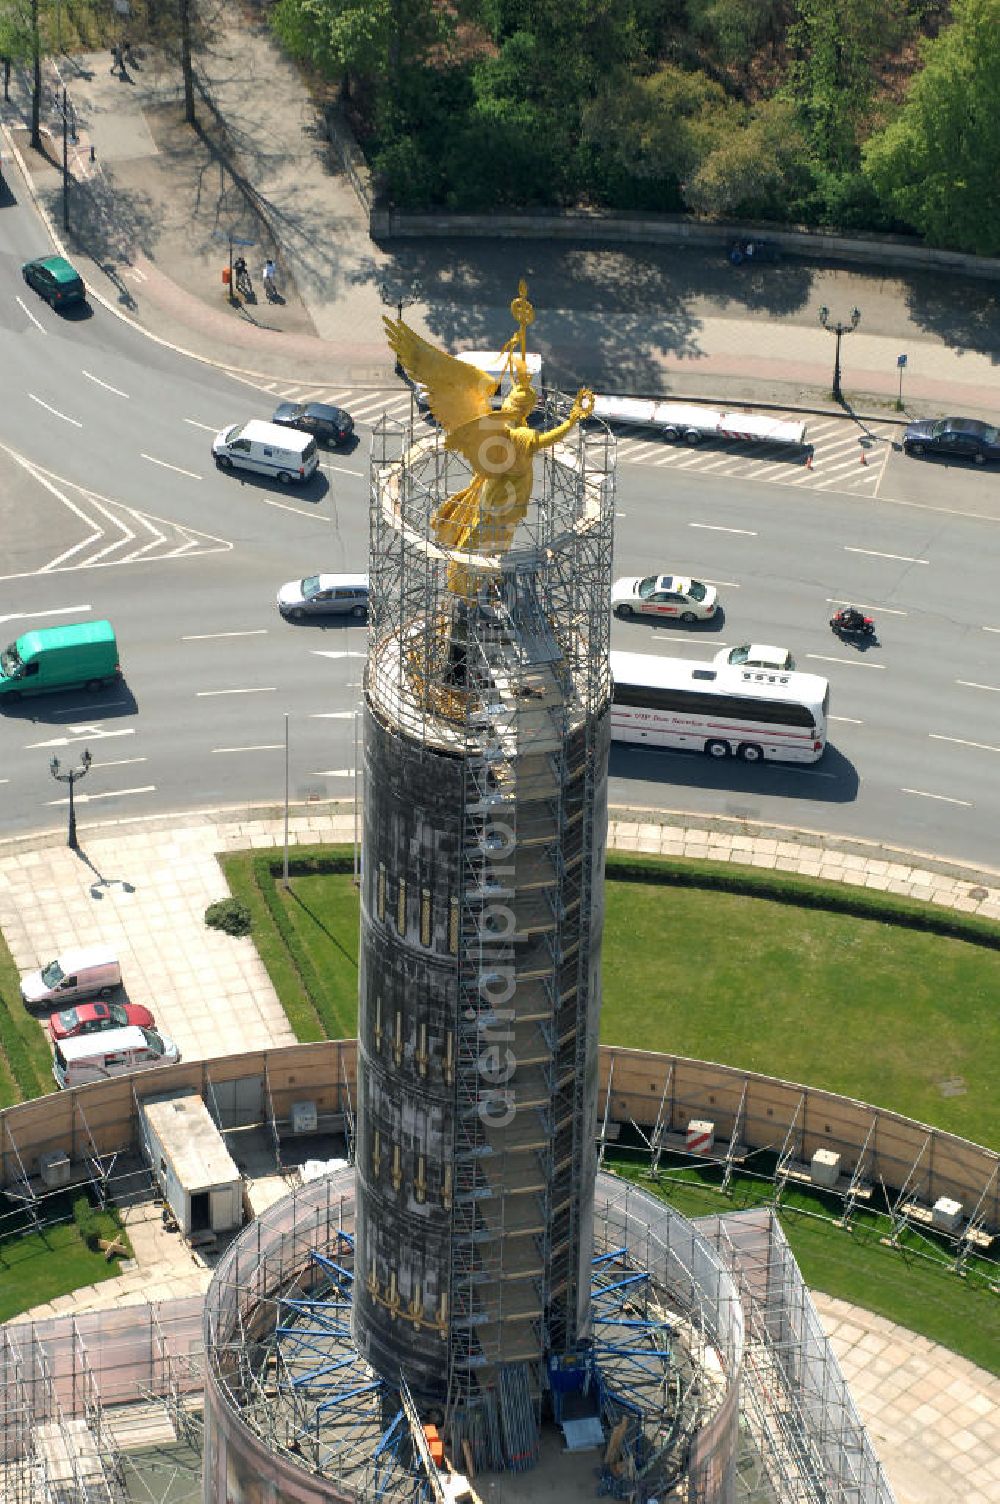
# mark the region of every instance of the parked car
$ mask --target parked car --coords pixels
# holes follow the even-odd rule
[[[616,581],[612,587],[612,610],[617,617],[626,620],[640,615],[666,619],[677,619],[687,624],[711,618],[717,609],[717,594],[714,587],[688,577],[654,574],[643,578],[625,577]]]
[[[105,1031],[94,1037],[71,1038],[55,1044],[53,1056],[53,1075],[59,1088],[71,1087],[158,1066],[177,1063],[182,1058],[175,1042],[154,1030],[130,1027]]]
[[[25,282],[50,303],[53,308],[61,307],[86,300],[85,284],[76,270],[65,257],[55,255],[32,260],[23,264],[22,272]]]
[[[947,417],[938,419],[926,419],[908,425],[903,434],[902,445],[905,453],[916,456],[933,455],[970,459],[980,465],[990,461],[1000,461],[1000,432],[997,428],[979,420],[960,417]]]
[[[67,1038],[99,1032],[109,1029],[133,1026],[149,1029],[155,1028],[155,1019],[150,1010],[140,1005],[94,1001],[82,1003],[51,1015],[48,1024],[48,1032],[53,1042]]]
[[[321,403],[298,404],[284,401],[276,408],[271,420],[276,425],[303,431],[312,435],[317,441],[327,444],[344,444],[354,432],[354,420],[347,411],[338,407]]]
[[[369,583],[367,574],[350,575],[318,574],[304,579],[288,582],[279,589],[276,606],[283,617],[298,620],[314,615],[349,615],[360,620],[368,615]]]
[[[714,657],[714,663],[754,668],[771,669],[778,671],[794,671],[795,662],[791,653],[785,648],[768,644],[746,643],[735,647],[721,649]]]
[[[66,950],[41,969],[28,973],[21,980],[21,993],[24,1004],[30,1010],[50,1012],[65,1001],[95,997],[108,998],[121,982],[121,969],[115,952],[108,946],[98,946]]]

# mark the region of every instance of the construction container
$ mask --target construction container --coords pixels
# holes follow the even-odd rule
[[[811,1160],[810,1177],[813,1184],[826,1188],[834,1188],[839,1180],[841,1172],[841,1155],[835,1151],[821,1148],[815,1151]]]
[[[957,1232],[962,1222],[964,1211],[962,1203],[947,1197],[940,1197],[934,1204],[932,1210],[932,1225],[941,1230],[951,1233]]]
[[[200,1096],[194,1092],[146,1098],[140,1101],[143,1141],[154,1175],[184,1237],[203,1232],[225,1232],[240,1227],[242,1220],[242,1179],[222,1137]]]

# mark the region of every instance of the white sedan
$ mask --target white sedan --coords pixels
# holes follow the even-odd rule
[[[722,649],[714,656],[714,662],[721,665],[729,665],[783,671],[794,671],[795,662],[791,653],[785,648],[768,644],[746,643],[735,647]]]
[[[715,613],[717,606],[717,594],[714,587],[688,577],[672,575],[651,575],[643,578],[627,577],[619,579],[613,584],[611,601],[613,613],[622,620],[640,616],[679,620],[686,623],[710,619]]]

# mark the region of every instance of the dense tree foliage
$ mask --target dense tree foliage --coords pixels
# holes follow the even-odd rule
[[[901,219],[914,226],[933,243],[979,254],[1000,255],[1000,78],[1000,0],[954,0],[953,23],[923,47],[925,67],[914,77],[903,107],[887,128],[871,137],[864,148],[864,170],[875,190]]]
[[[502,208],[590,205],[876,230],[915,228],[938,243],[997,250],[995,107],[1000,81],[1000,0],[276,0],[273,23],[288,49],[339,82],[384,195],[398,207]]]

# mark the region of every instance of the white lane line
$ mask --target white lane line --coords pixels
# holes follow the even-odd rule
[[[922,565],[929,565],[930,560],[909,556],[904,556],[846,545],[843,550],[857,554],[881,558],[893,561],[906,562]]]
[[[77,804],[147,793],[155,791],[156,785],[149,785],[134,788],[115,790],[102,793],[74,793],[74,799]],[[68,805],[68,797],[45,802],[50,806]]]
[[[310,713],[307,718],[314,719],[354,719],[356,714],[354,711],[345,711],[341,712],[315,713]]]
[[[706,524],[697,522],[689,522],[687,525],[691,528],[748,536],[759,536],[756,531],[717,525]]]
[[[860,725],[865,724],[862,720],[845,716],[829,715],[827,721],[835,721],[841,723]]]
[[[963,687],[969,687],[986,691],[1000,693],[1000,686],[992,686],[970,681],[956,680],[955,683]]]
[[[22,310],[35,326],[38,330],[44,334],[48,332],[23,301],[20,296],[15,295],[15,299],[22,309]]]
[[[964,807],[973,807],[971,802],[925,791],[905,787],[900,789],[903,793],[926,798],[941,802],[946,802]]]
[[[215,434],[219,432],[218,426],[207,425],[197,420],[185,418],[184,422],[201,430]]]
[[[83,426],[82,422],[71,417],[54,408],[34,394],[29,392],[26,395],[32,400],[45,409],[51,414],[79,428]]]
[[[196,692],[196,697],[215,697],[233,695],[240,695],[256,693],[276,692],[277,686],[268,687],[254,687],[226,689],[211,691],[202,691]]]
[[[197,473],[187,470],[164,461],[140,451],[141,457],[154,464],[190,478],[201,480],[203,476]]]
[[[285,743],[261,744],[240,746],[218,747],[211,749],[213,754],[221,754],[248,752],[252,752],[264,750],[283,750]]]
[[[102,761],[93,761],[90,765],[93,769],[123,766],[138,763],[142,763],[148,760],[147,756],[137,756],[139,757]]]
[[[976,749],[1000,753],[1000,746],[990,744],[986,744],[942,734],[929,733],[929,738]]]
[[[324,656],[333,659],[352,658],[363,659],[367,659],[368,653],[350,650],[308,650],[313,654],[319,656]]]
[[[353,778],[355,775],[355,769],[349,769],[321,770],[309,770],[308,776],[327,777],[336,777]]]
[[[127,400],[130,400],[129,395],[117,388],[105,382],[85,369],[82,369],[82,374],[96,384],[114,394]]]
[[[992,633],[1000,633],[1000,627],[987,626],[983,626],[982,630]]]
[[[706,578],[704,582],[711,584],[718,588],[719,587],[730,589],[737,589],[742,587],[736,582],[719,580]]]
[[[0,615],[0,623],[29,616],[33,620],[45,617],[73,614],[92,611],[93,607],[89,603],[78,606],[66,607],[28,613],[11,613],[4,615]]]
[[[805,657],[812,660],[880,670],[884,670],[886,665],[882,663],[871,663],[857,659],[847,659],[840,657],[815,654],[806,654]]]
[[[895,615],[905,617],[909,615],[907,611],[866,603],[859,603],[850,601],[846,598],[826,598],[826,604],[830,604],[840,606],[852,604],[857,606],[859,610],[877,612],[884,615]]]
[[[341,473],[360,478],[364,473],[344,466],[330,463],[322,463],[320,467],[322,470]]]
[[[190,634],[182,636],[181,641],[212,640],[218,638],[235,638],[256,635],[267,635],[269,629],[249,629],[245,630],[198,634]]]
[[[318,520],[328,524],[334,520],[321,512],[309,513],[300,508],[265,497],[260,499],[267,505],[294,513],[304,517],[310,517],[314,520]]]

